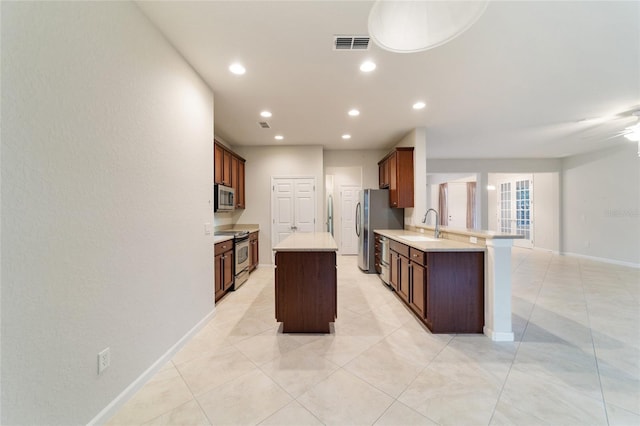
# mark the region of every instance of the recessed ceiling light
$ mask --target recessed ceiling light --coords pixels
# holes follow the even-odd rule
[[[343,137],[341,138],[346,140],[351,138],[351,135],[349,134],[344,134],[341,136]]]
[[[426,104],[424,102],[420,101],[413,104],[413,109],[415,109],[417,110],[425,108]]]
[[[360,114],[359,110],[355,109],[351,109],[348,113],[350,116],[354,116],[354,117],[359,115]]]
[[[360,70],[363,72],[370,72],[376,69],[376,65],[374,62],[370,61],[364,61],[360,66]]]
[[[229,70],[234,74],[238,75],[242,75],[245,74],[246,70],[244,66],[239,63],[235,63],[229,66]]]
[[[272,116],[272,113],[268,111],[265,110],[260,113],[261,116],[265,118],[268,118]]]
[[[274,138],[277,140],[282,140],[285,138],[281,135],[276,135]]]

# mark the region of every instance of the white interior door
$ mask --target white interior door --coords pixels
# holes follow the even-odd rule
[[[315,187],[315,178],[272,178],[272,244],[276,245],[288,236],[295,232],[314,232],[316,220]]]
[[[294,219],[294,182],[290,179],[274,179],[273,185],[272,202],[273,209],[272,214],[272,227],[273,231],[272,239],[273,245],[277,245],[281,241],[293,233],[295,224]]]
[[[514,246],[529,248],[533,248],[533,184],[531,178],[517,178],[506,181],[499,182],[498,188],[498,231],[508,233],[522,235],[524,239],[514,239]]]
[[[358,192],[362,189],[358,186],[348,185],[341,185],[340,190],[340,210],[341,222],[340,243],[339,243],[341,255],[355,255],[358,251],[358,237],[355,231],[355,209],[358,199]]]
[[[316,213],[315,204],[315,178],[298,178],[292,179],[294,182],[294,204],[295,208],[294,221],[294,230],[298,232],[314,232],[315,228]]]
[[[462,182],[449,182],[448,185],[447,208],[448,220],[448,227],[455,228],[466,229],[467,195],[466,183]]]

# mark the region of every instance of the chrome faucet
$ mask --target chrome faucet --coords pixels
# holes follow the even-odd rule
[[[435,214],[435,225],[434,238],[438,239],[440,234],[439,227],[439,215],[436,209],[431,208],[426,211],[426,212],[423,218],[422,223],[426,223],[427,216],[429,212],[433,211]]]

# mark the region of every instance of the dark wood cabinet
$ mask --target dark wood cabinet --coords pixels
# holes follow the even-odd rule
[[[393,289],[397,292],[400,285],[400,255],[396,252],[390,249],[390,284]]]
[[[232,160],[234,157],[231,152],[225,149],[223,152],[223,164],[222,177],[223,175],[222,181],[223,185],[232,186],[233,183],[232,178]]]
[[[330,333],[330,323],[335,321],[337,314],[337,282],[336,255],[335,251],[307,251],[303,252],[283,251],[277,251],[275,255],[275,308],[276,320],[283,323],[282,332]]]
[[[427,257],[426,302],[426,324],[433,333],[482,333],[484,324],[484,252],[428,252]]]
[[[215,140],[214,149],[214,183],[228,186],[234,189],[235,193],[235,209],[243,209],[246,207],[245,194],[245,166],[246,160],[236,154]]]
[[[405,208],[414,206],[414,178],[413,147],[404,147],[402,148],[397,148],[386,156],[378,163],[379,171],[379,185],[380,189],[389,188],[389,206],[396,208]]]
[[[214,245],[214,290],[215,301],[217,301],[228,292],[229,289],[233,286],[234,280],[234,267],[233,240],[229,240]]]
[[[235,185],[236,193],[236,208],[243,209],[246,207],[245,202],[245,160],[238,159],[238,166],[236,176],[236,187]]]
[[[484,324],[484,252],[476,251],[467,252],[459,251],[424,252],[391,239],[390,244],[391,263],[390,268],[391,285],[400,299],[410,307],[417,317],[421,319],[433,333],[482,333]]]
[[[414,248],[410,248],[410,262],[409,266],[410,270],[409,305],[420,319],[425,319],[426,291],[426,270],[425,253]]]
[[[249,270],[252,271],[256,269],[259,263],[259,232],[257,231],[251,233],[249,237],[250,248],[249,253],[250,251],[250,263]]]
[[[389,246],[391,257],[390,271],[391,279],[391,285],[397,293],[405,302],[409,301],[410,274],[409,273],[409,246],[406,245],[393,240],[391,240]]]
[[[223,165],[224,153],[224,148],[216,142],[214,145],[214,183],[224,185],[223,173],[224,163]]]
[[[379,164],[379,188],[384,189],[389,188],[389,157],[384,158]]]

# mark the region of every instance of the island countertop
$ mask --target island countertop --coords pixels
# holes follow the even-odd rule
[[[435,240],[432,233],[421,233],[407,230],[395,229],[374,229],[374,232],[404,244],[425,252],[434,251],[442,252],[447,251],[486,251],[484,246],[464,242],[441,238]],[[431,240],[429,241],[419,241],[423,238]]]
[[[332,235],[327,232],[311,232],[313,233],[296,232],[286,238],[278,244],[272,248],[274,252],[283,251],[301,252],[308,251],[337,251],[338,247]]]

